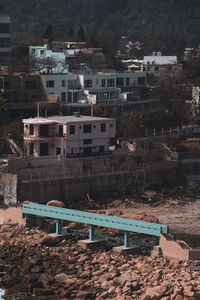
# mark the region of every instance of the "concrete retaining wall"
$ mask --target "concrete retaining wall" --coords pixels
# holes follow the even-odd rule
[[[4,204],[9,205],[11,206],[16,204],[17,202],[17,185],[18,183],[17,176],[16,174],[0,173],[0,193],[3,197],[4,200]]]
[[[191,247],[184,241],[176,240],[169,234],[161,234],[160,241],[160,245],[162,253],[163,256],[168,257],[176,258],[181,260],[185,260],[200,259],[200,249],[196,248],[196,249],[189,248]]]

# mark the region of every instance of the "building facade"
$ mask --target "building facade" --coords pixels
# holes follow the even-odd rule
[[[39,71],[42,73],[64,73],[68,72],[68,66],[66,63],[65,58],[65,54],[62,52],[53,52],[46,43],[44,46],[29,46],[29,55],[30,59],[29,72],[32,73],[35,71]]]
[[[32,118],[23,120],[24,128],[24,143],[28,156],[40,157],[41,156],[53,156],[57,155],[76,156],[86,156],[102,154],[108,154],[111,140],[115,137],[116,131],[116,123],[115,119],[102,118],[85,116],[82,116],[77,113],[72,116],[52,116],[48,118]]]
[[[88,98],[87,95],[95,95],[97,105],[100,104],[104,101],[111,101],[116,100],[123,99],[122,92],[132,92],[146,87],[146,72],[117,72],[113,70],[103,70],[100,72],[93,70],[87,69],[89,70],[83,70],[77,73],[59,74],[49,74],[41,75],[42,80],[45,91],[48,94],[55,94],[59,96],[60,102],[68,104],[81,103],[87,103]]]
[[[178,63],[177,60],[177,56],[164,56],[160,53],[162,52],[154,52],[152,56],[144,56],[143,64],[142,65],[141,70],[147,72],[148,74],[152,74],[156,76],[165,76],[178,75],[183,69],[183,65]]]
[[[8,57],[10,55],[11,47],[11,18],[7,15],[0,15],[0,62],[4,62]]]
[[[9,118],[21,118],[23,117],[36,116],[37,102],[40,102],[40,107],[44,106],[49,110],[55,110],[57,107],[58,96],[54,95],[46,95],[43,89],[43,85],[41,83],[41,79],[39,75],[30,75],[22,73],[15,73],[11,75],[10,74],[0,75],[0,89],[1,95],[5,98],[8,109]]]

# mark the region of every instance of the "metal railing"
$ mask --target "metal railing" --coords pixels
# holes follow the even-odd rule
[[[148,222],[141,221],[130,219],[123,218],[88,212],[57,207],[43,205],[39,204],[30,203],[28,204],[23,204],[22,211],[26,219],[31,215],[34,215],[42,217],[46,217],[56,219],[56,234],[61,234],[61,220],[73,221],[73,222],[89,224],[90,228],[89,233],[89,239],[94,242],[95,238],[95,227],[98,226],[122,230],[124,233],[124,246],[129,248],[129,233],[132,232],[160,237],[161,232],[168,233],[168,226],[166,225]]]

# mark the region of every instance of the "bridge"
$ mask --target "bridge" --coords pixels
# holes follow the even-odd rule
[[[130,232],[132,232],[154,236],[160,237],[161,233],[168,233],[168,226],[166,225],[148,222],[141,221],[130,219],[105,215],[101,214],[69,209],[32,203],[27,204],[23,204],[22,211],[24,217],[28,218],[31,216],[37,216],[42,217],[51,218],[56,220],[56,234],[60,235],[62,230],[61,225],[61,220],[72,221],[74,222],[88,224],[90,229],[89,230],[89,239],[94,242],[95,238],[95,226],[105,227],[109,228],[122,230],[124,233],[124,247],[129,247],[129,236]]]

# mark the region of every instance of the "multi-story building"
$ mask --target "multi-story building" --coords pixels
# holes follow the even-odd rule
[[[4,62],[8,57],[10,55],[11,47],[11,20],[9,16],[7,15],[0,15],[0,62]]]
[[[58,97],[55,95],[46,95],[41,84],[41,80],[39,75],[29,75],[22,73],[16,73],[11,75],[8,74],[0,75],[0,89],[1,95],[8,101],[6,102],[8,108],[9,118],[18,118],[32,116],[36,115],[36,111],[37,107],[36,103],[39,101],[41,103],[40,107],[48,108],[48,110],[54,110],[57,105],[57,101]]]
[[[86,95],[91,94],[96,96],[96,103],[100,104],[104,101],[109,101],[118,100],[123,98],[122,92],[129,92],[138,91],[146,87],[146,72],[117,72],[113,70],[103,70],[101,71],[93,70],[83,63],[80,71],[76,73],[60,74],[49,74],[41,75],[42,80],[44,88],[47,94],[54,94],[58,95],[61,102],[68,104],[75,103],[87,101]]]
[[[47,44],[46,44],[42,46],[29,46],[29,50],[30,64],[29,69],[30,73],[34,72],[35,71],[39,71],[42,73],[64,73],[68,72],[68,66],[66,63],[65,58],[65,54],[62,52],[55,52],[51,50]]]
[[[65,155],[68,156],[86,156],[102,154],[108,154],[111,139],[115,137],[116,131],[116,123],[115,119],[102,118],[86,116],[84,116],[77,113],[72,116],[53,116],[46,118],[41,118],[41,117],[25,119],[23,120],[24,126],[24,143],[27,150],[27,155],[36,157],[45,156]]]

